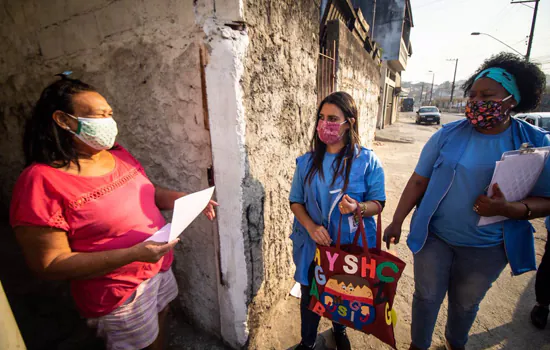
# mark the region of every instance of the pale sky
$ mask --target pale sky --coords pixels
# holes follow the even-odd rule
[[[411,0],[412,13],[414,26],[411,31],[411,41],[414,53],[409,59],[407,69],[402,75],[404,81],[416,82],[420,81],[431,82],[432,76],[431,70],[435,72],[435,83],[439,84],[445,81],[453,81],[454,63],[445,59],[458,58],[457,80],[465,79],[477,69],[485,59],[496,53],[511,50],[497,41],[485,35],[471,36],[471,32],[482,32],[490,34],[524,54],[527,50],[526,39],[530,32],[533,10],[521,4],[510,4],[511,0]],[[542,67],[546,74],[550,74],[550,0],[540,0],[531,55],[531,60],[545,63]],[[528,6],[534,7],[534,3],[529,3]]]

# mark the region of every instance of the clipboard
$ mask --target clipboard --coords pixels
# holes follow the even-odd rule
[[[497,161],[491,182],[487,190],[487,196],[491,197],[493,194],[493,185],[498,183],[501,190],[508,202],[524,200],[531,192],[535,186],[542,172],[550,154],[550,147],[531,147],[527,144],[522,144],[521,149],[503,153],[500,161]],[[492,217],[480,217],[478,226],[483,226],[507,220],[508,218],[501,216],[494,216]]]

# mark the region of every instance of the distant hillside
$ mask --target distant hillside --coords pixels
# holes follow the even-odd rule
[[[403,89],[402,97],[412,97],[416,101],[433,99],[433,100],[450,98],[451,92],[452,82],[446,81],[440,84],[434,84],[433,91],[433,95],[431,89],[431,82],[419,82],[415,83],[404,81],[402,81],[401,85]],[[461,86],[465,81],[463,80],[455,82],[455,88],[453,96],[453,99],[459,99],[464,96],[464,92],[461,88]]]

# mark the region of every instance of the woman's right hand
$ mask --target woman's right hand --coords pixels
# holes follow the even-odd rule
[[[316,225],[312,225],[312,227],[308,229],[308,232],[310,236],[317,244],[325,246],[330,246],[332,242],[332,241],[328,232],[323,226]]]
[[[386,248],[389,249],[391,243],[396,244],[398,244],[401,236],[402,229],[402,225],[393,222],[385,229],[383,237],[383,241],[386,242]]]
[[[150,263],[156,263],[166,254],[179,242],[179,238],[167,243],[161,243],[150,241],[145,241],[140,243],[136,245],[131,248],[135,258],[135,261]]]

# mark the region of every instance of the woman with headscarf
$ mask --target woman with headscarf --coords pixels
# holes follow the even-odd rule
[[[539,105],[545,86],[545,75],[536,65],[512,54],[501,53],[484,62],[480,69],[465,82],[464,89],[469,98],[466,109],[466,119],[447,124],[432,136],[423,149],[418,164],[403,193],[391,223],[386,229],[384,238],[387,244],[399,242],[403,221],[416,205],[407,242],[414,255],[414,269],[415,289],[412,308],[411,349],[429,349],[441,303],[448,294],[448,314],[445,334],[447,349],[464,349],[468,336],[483,297],[508,263],[515,276],[536,269],[533,229],[528,220],[548,215],[550,211],[550,165],[548,161],[535,187],[526,199],[515,202],[508,202],[496,184],[493,189],[494,195],[490,197],[484,194],[491,181],[496,164],[505,152],[519,149],[524,142],[536,147],[550,145],[548,133],[523,121],[511,117],[511,113],[533,110]],[[478,226],[480,217],[503,216],[508,220],[484,226]]]

